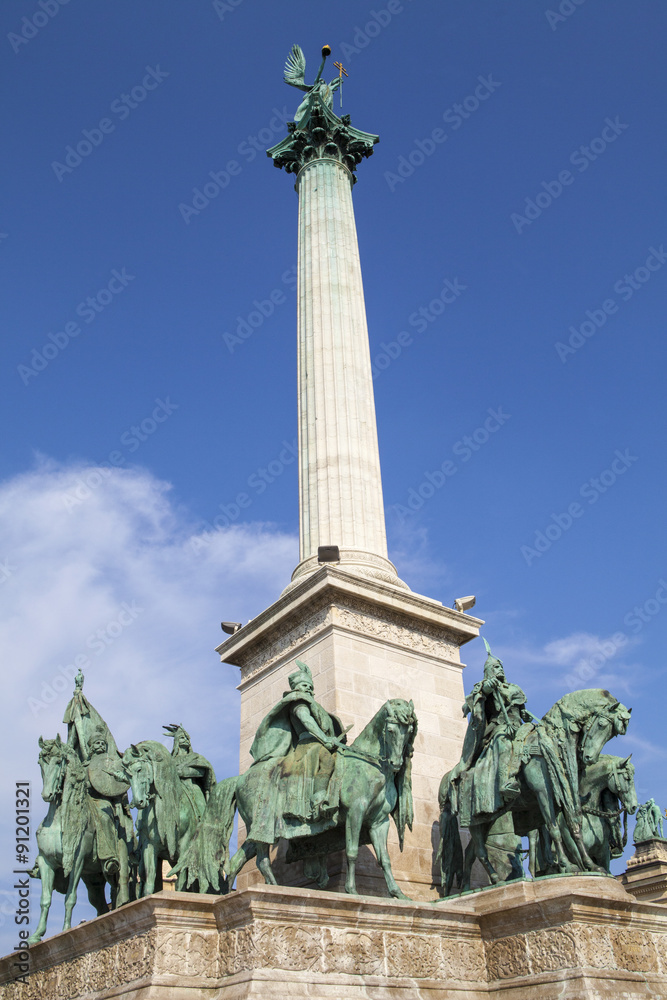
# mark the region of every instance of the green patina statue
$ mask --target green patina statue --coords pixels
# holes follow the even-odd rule
[[[297,660],[298,670],[287,678],[290,689],[261,722],[250,750],[256,766],[274,761],[274,766],[262,767],[263,778],[256,790],[266,808],[257,813],[247,835],[254,841],[273,843],[282,836],[288,838],[313,834],[329,827],[331,817],[338,812],[340,795],[340,775],[335,773],[335,749],[345,745],[346,739],[341,722],[315,701],[312,675],[307,665]]]
[[[477,683],[465,701],[462,711],[470,717],[460,761],[451,774],[452,780],[460,779],[463,774],[473,772],[475,778],[465,782],[471,793],[470,810],[476,813],[493,813],[521,793],[516,777],[520,764],[519,754],[513,752],[514,741],[521,726],[535,717],[526,710],[526,696],[522,689],[506,680],[502,662],[491,654],[488,644],[484,640],[487,651],[483,680]]]
[[[305,92],[306,96],[297,110],[294,122],[287,122],[288,136],[275,146],[267,150],[267,155],[273,159],[275,166],[295,175],[305,164],[318,159],[336,160],[348,168],[354,183],[356,168],[363,158],[372,155],[374,145],[380,140],[377,136],[352,127],[349,114],[338,118],[333,111],[333,93],[340,85],[340,77],[327,84],[322,78],[325,62],[331,51],[327,45],[322,50],[323,59],[315,82],[311,85],[305,84],[305,60],[302,50],[298,45],[294,45],[286,62],[284,78],[285,82]]]
[[[140,864],[139,868],[140,896],[146,896],[162,888],[162,874],[160,862],[165,859],[173,866],[188,847],[205,812],[207,798],[215,784],[215,774],[209,762],[191,750],[189,736],[181,726],[171,726],[168,730],[177,736],[171,753],[159,742],[148,740],[129,747],[122,759],[123,772],[132,785],[132,807],[137,809],[136,825],[139,844]],[[181,890],[183,881],[179,879],[176,888]]]
[[[611,813],[616,819],[622,810],[597,808],[589,804],[601,781],[618,797],[623,796],[628,812],[636,808],[632,765],[627,761],[611,765],[611,773],[601,777],[587,771],[595,765],[607,740],[626,732],[631,712],[602,688],[580,691],[562,697],[540,721],[526,710],[526,696],[518,686],[507,683],[501,661],[494,657],[486,643],[487,653],[483,680],[475,685],[462,710],[470,717],[461,760],[443,778],[440,786],[441,830],[440,859],[444,892],[450,892],[456,876],[460,889],[468,888],[472,861],[478,857],[493,883],[523,876],[518,839],[540,830],[544,841],[542,855],[554,871],[605,870],[609,855],[598,843],[600,836],[611,841],[610,828],[590,829],[584,823],[584,814]],[[505,870],[498,872],[488,853],[498,839],[500,852],[505,854]],[[458,826],[469,828],[472,837],[464,859],[458,835]],[[536,844],[534,833],[531,851],[535,868]]]
[[[637,811],[636,818],[636,823],[633,836],[634,843],[638,844],[653,839],[663,839],[663,820],[661,811],[653,798],[650,798],[647,803],[640,806]]]
[[[191,800],[199,820],[203,815],[211,789],[216,785],[215,771],[209,761],[201,755],[192,750],[190,735],[181,724],[172,724],[163,727],[166,735],[173,737],[173,744],[171,755],[174,760],[178,776]]]
[[[312,106],[316,97],[329,109],[333,109],[333,93],[339,88],[341,81],[337,76],[329,85],[321,78],[327,58],[331,51],[329,47],[325,46],[322,51],[322,61],[315,82],[311,85],[305,85],[305,74],[306,62],[304,54],[299,45],[295,44],[292,48],[285,64],[284,81],[288,84],[305,92],[307,95],[300,105],[295,114],[295,121],[297,125]]]
[[[221,781],[211,793],[198,831],[173,870],[181,885],[201,891],[227,892],[246,861],[254,856],[267,884],[276,884],[268,849],[282,837],[291,843],[291,860],[308,859],[308,869],[322,887],[326,882],[325,858],[329,852],[344,844],[348,863],[346,890],[355,894],[355,867],[360,841],[370,838],[391,895],[403,897],[392,875],[387,846],[390,815],[394,818],[402,848],[405,825],[412,827],[411,756],[417,725],[413,704],[398,698],[387,702],[349,747],[340,721],[315,701],[312,676],[307,665],[297,660],[297,670],[288,677],[289,689],[261,722],[251,748],[254,764],[242,775]],[[247,828],[247,838],[230,860],[228,848],[237,808]]]
[[[53,889],[65,893],[65,929],[70,927],[78,882],[82,879],[98,915],[162,888],[160,858],[175,863],[194,835],[216,781],[211,763],[192,750],[190,735],[180,723],[165,726],[165,732],[174,739],[171,753],[161,744],[151,740],[133,746],[121,757],[108,725],[83,693],[84,676],[80,670],[75,680],[75,690],[63,716],[68,728],[67,742],[62,742],[59,734],[54,740],[39,740],[44,800],[49,803],[49,812],[37,830],[38,858],[29,874],[42,880],[40,920],[30,942],[40,941],[45,932]],[[137,808],[137,837],[134,832],[127,792],[132,785],[132,808]],[[109,884],[111,903],[107,903],[104,885]]]
[[[119,773],[121,758],[108,726],[83,694],[83,674],[78,672],[74,694],[66,709],[64,720],[68,727],[67,743],[62,743],[59,734],[55,740],[40,740],[39,760],[43,782],[42,798],[50,804],[48,814],[37,830],[38,858],[30,874],[41,879],[42,887],[39,923],[30,941],[39,941],[45,932],[53,888],[65,894],[65,929],[70,928],[79,879],[87,885],[89,900],[99,914],[106,912],[105,882],[111,887],[111,907],[115,908],[134,898],[136,841],[127,797],[128,783]]]

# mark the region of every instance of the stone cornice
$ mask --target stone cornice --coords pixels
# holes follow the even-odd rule
[[[435,601],[391,585],[353,575],[338,568],[323,567],[301,582],[217,648],[222,661],[241,667],[244,679],[261,671],[289,650],[296,649],[316,631],[337,627],[358,632],[424,653],[447,658],[446,645],[460,646],[478,636],[483,621],[446,607]]]

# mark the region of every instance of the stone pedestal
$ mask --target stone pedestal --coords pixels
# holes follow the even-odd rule
[[[497,995],[512,1000],[667,999],[667,913],[663,907],[634,901],[612,877],[551,878],[499,887],[430,905],[261,885],[223,897],[163,891],[54,936],[31,948],[27,983],[13,983],[12,955],[0,960],[0,996],[5,1000],[199,1000],[223,1000],[305,998],[312,1000],[412,1000],[418,996],[432,1000],[480,1000]]]
[[[663,903],[667,903],[667,839],[656,838],[635,845],[635,853],[628,861],[626,871],[617,878],[624,887],[626,891],[639,900]]]
[[[287,678],[297,657],[307,662],[313,673],[316,699],[328,710],[338,715],[344,726],[354,725],[347,738],[351,742],[389,698],[413,699],[419,724],[412,769],[415,822],[413,834],[407,831],[405,850],[400,853],[392,825],[390,848],[393,871],[404,892],[415,899],[434,898],[434,849],[438,817],[437,793],[441,776],[458,761],[466,725],[462,710],[464,696],[459,647],[477,636],[482,622],[423,597],[382,582],[361,578],[337,568],[323,567],[306,578],[218,648],[222,661],[241,667],[241,722],[240,773],[253,762],[248,752],[260,721],[288,688]],[[358,868],[360,890],[385,895],[384,880],[368,848],[361,850]],[[279,880],[303,885],[300,862],[280,871]],[[238,887],[243,888],[260,877],[251,863],[239,876]],[[331,863],[332,887],[339,886],[344,863],[334,856]]]

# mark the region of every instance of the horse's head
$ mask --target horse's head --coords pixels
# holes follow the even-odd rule
[[[147,807],[154,794],[154,772],[153,765],[148,748],[144,745],[131,745],[122,757],[122,764],[125,775],[130,782],[132,793],[131,807],[142,809]]]
[[[62,795],[68,759],[66,745],[62,742],[59,733],[54,740],[44,740],[40,735],[39,740],[40,751],[38,760],[42,776],[43,785],[42,794],[43,800],[50,803],[58,800]]]
[[[413,754],[413,745],[417,730],[417,720],[414,710],[414,705],[412,701],[408,702],[402,699],[392,699],[384,705],[384,727],[382,735],[382,759],[386,761],[394,773],[400,771],[403,766],[405,759]]]
[[[606,743],[615,735],[622,735],[626,732],[631,712],[606,690],[600,689],[587,689],[573,692],[561,698],[545,716],[545,721],[564,727],[577,741],[580,762],[586,767],[597,761]]]
[[[580,758],[585,767],[597,761],[604,747],[614,734],[613,729],[613,720],[605,714],[599,714],[591,717],[587,724],[583,726],[583,733],[580,743]]]
[[[606,690],[598,689],[593,689],[589,692],[575,692],[579,694],[590,694],[595,696],[591,706],[591,715],[588,723],[583,725],[583,735],[580,745],[581,760],[585,766],[596,761],[605,745],[613,736],[625,734],[630,720],[632,710],[625,707]]]
[[[611,791],[618,796],[624,809],[630,814],[634,814],[638,807],[638,802],[634,778],[635,770],[634,766],[631,762],[631,755],[625,759],[613,758],[614,763],[612,780],[613,788],[610,781]]]

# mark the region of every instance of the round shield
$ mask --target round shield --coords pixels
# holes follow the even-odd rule
[[[120,781],[114,774],[119,771],[121,766],[121,759],[105,753],[93,755],[88,768],[88,776],[93,789],[99,794],[105,797],[112,798],[118,797],[127,791],[129,787],[129,782]]]

